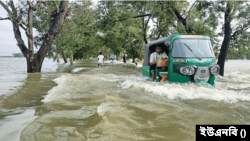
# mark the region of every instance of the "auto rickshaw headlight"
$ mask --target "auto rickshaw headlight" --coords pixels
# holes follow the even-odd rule
[[[184,66],[180,68],[180,72],[184,75],[193,75],[195,72],[195,68],[192,66]]]
[[[210,69],[211,74],[213,75],[218,74],[220,69],[218,65],[214,65],[216,66],[212,66]]]

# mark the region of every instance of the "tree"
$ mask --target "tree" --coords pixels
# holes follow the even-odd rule
[[[20,49],[22,53],[26,58],[27,62],[27,73],[41,72],[42,65],[43,61],[51,47],[51,45],[57,34],[59,33],[60,27],[63,23],[67,12],[68,6],[69,1],[61,1],[58,6],[58,2],[54,2],[53,11],[49,11],[53,2],[37,1],[36,2],[27,1],[27,3],[22,3],[16,8],[12,0],[6,3],[0,1],[1,6],[7,11],[9,17],[5,18],[0,18],[1,19],[5,19],[11,21],[13,28],[14,35],[17,42],[17,45]],[[41,44],[39,49],[37,53],[34,53],[34,44],[33,29],[36,25],[34,26],[35,20],[42,22],[40,18],[36,15],[38,9],[45,9],[47,17],[49,21],[45,21],[48,25],[49,28],[44,32],[39,34],[41,34],[43,38],[40,40]],[[20,26],[24,30],[28,39],[28,47],[24,42],[21,35]]]
[[[97,51],[100,47],[98,42],[96,26],[95,22],[95,12],[90,1],[81,1],[77,2],[70,3],[70,7],[69,18],[66,20],[62,30],[59,35],[56,39],[56,46],[57,44],[56,52],[59,52],[66,51],[66,56],[71,58],[71,62],[72,64],[74,59],[84,59],[89,57]]]
[[[100,2],[97,9],[98,15],[98,26],[103,28],[100,31],[105,34],[102,38],[104,45],[111,49],[114,53],[118,54],[123,53],[128,53],[128,57],[132,57],[134,62],[135,58],[140,58],[144,45],[148,43],[148,37],[147,32],[149,28],[148,23],[152,16],[151,11],[155,8],[152,8],[153,4],[152,2]]]
[[[228,49],[232,44],[239,39],[239,35],[243,35],[241,41],[246,41],[246,35],[250,35],[245,31],[250,28],[249,23],[250,23],[249,18],[249,4],[242,2],[233,2],[217,1],[213,2],[209,1],[195,1],[191,6],[187,13],[185,12],[181,13],[172,3],[171,5],[179,24],[183,26],[183,29],[177,26],[177,30],[186,32],[188,34],[205,34],[209,35],[215,44],[215,50],[218,50],[218,39],[215,39],[219,36],[214,34],[214,31],[218,25],[219,21],[217,20],[222,17],[221,14],[224,14],[223,31],[224,32],[219,34],[225,37],[224,38],[221,46],[217,64],[220,66],[220,70],[219,74],[224,77],[224,67]],[[238,20],[242,23],[232,28],[232,20]],[[240,44],[241,47],[244,44]]]
[[[131,44],[133,40],[135,40],[143,42],[141,34],[141,20],[136,18],[135,19],[136,11],[131,11],[131,6],[132,5],[121,2],[115,2],[111,1],[107,2],[99,2],[97,12],[98,18],[97,22],[98,30],[103,34],[98,38],[101,39],[102,46],[103,46],[109,50],[108,54],[112,52],[116,54],[117,54],[118,58],[123,53],[128,52],[126,53],[133,54],[133,58],[138,57],[137,50],[133,49],[131,49]]]
[[[250,22],[250,15],[249,10],[250,12],[249,4],[245,2],[239,1],[221,1],[213,2],[203,1],[198,3],[197,9],[201,11],[203,11],[202,14],[204,16],[210,17],[210,22],[218,23],[218,19],[221,18],[221,14],[225,15],[224,16],[222,33],[219,34],[223,36],[224,36],[222,44],[220,48],[220,51],[217,64],[220,66],[220,70],[219,74],[224,77],[224,70],[225,60],[227,56],[229,46],[230,47],[236,47],[237,41],[241,40],[241,44],[238,44],[238,48],[248,41],[247,37],[249,36],[249,32],[246,30],[250,28],[249,24]],[[237,20],[238,24],[234,24],[232,28],[232,22]],[[217,15],[215,14],[213,13],[217,13]]]

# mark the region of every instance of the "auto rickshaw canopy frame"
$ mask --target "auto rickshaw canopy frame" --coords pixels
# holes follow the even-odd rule
[[[189,39],[209,39],[210,41],[210,37],[206,35],[189,34],[171,34],[170,36],[161,38],[148,43],[146,46],[144,53],[144,59],[143,66],[149,66],[149,62],[151,53],[155,52],[156,47],[158,46],[162,47],[162,51],[166,53],[168,55],[169,55],[169,51],[173,49],[172,48],[170,45],[171,45],[171,40],[172,42],[176,39],[182,38]]]

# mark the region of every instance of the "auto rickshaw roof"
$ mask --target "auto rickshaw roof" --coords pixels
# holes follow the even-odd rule
[[[210,39],[208,36],[204,35],[199,35],[195,34],[197,35],[189,34],[171,34],[170,36],[161,38],[157,40],[152,41],[148,43],[147,43],[144,53],[144,61],[143,65],[148,66],[149,64],[149,58],[151,53],[155,51],[156,46],[162,46],[163,51],[167,53],[168,55],[167,51],[168,52],[167,46],[165,44],[166,41],[170,41],[173,37],[173,36],[178,35],[177,39],[178,38],[190,38],[197,39],[201,38]]]
[[[146,46],[147,50],[150,46],[160,44],[166,42],[167,40],[170,41],[172,37],[172,36],[176,35],[175,34],[173,35],[169,35],[171,36],[161,38],[157,40],[152,41],[147,44]]]
[[[169,41],[171,40],[173,36],[178,35],[180,35],[179,39],[180,38],[205,38],[210,39],[208,36],[204,35],[190,34],[171,34],[171,35],[167,37],[163,37],[159,39],[149,42],[146,46],[146,49],[149,49],[150,46],[161,44],[167,42],[165,41]]]

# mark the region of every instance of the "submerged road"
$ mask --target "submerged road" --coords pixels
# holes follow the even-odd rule
[[[92,60],[74,62],[76,67],[72,73],[58,72],[49,72],[37,74],[28,74],[27,77],[20,79],[23,84],[9,94],[2,95],[0,103],[1,108],[0,113],[0,140],[43,141],[124,141],[140,140],[161,141],[171,140],[172,141],[195,141],[195,124],[250,124],[250,76],[249,72],[250,68],[238,68],[229,66],[224,77],[217,77],[215,88],[204,87],[193,84],[179,84],[159,83],[147,81],[141,74],[141,68],[136,68],[130,65],[125,67],[120,64],[112,64],[106,63],[103,68],[97,68],[96,63]],[[240,67],[240,63],[245,64],[244,60],[237,63]]]

